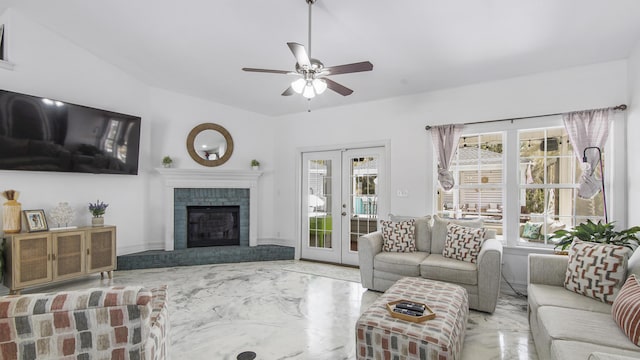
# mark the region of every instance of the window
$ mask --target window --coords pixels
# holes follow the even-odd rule
[[[450,218],[474,219],[482,218],[487,227],[495,229],[498,234],[502,234],[503,221],[502,217],[504,188],[503,175],[504,162],[503,151],[503,132],[463,136],[460,141],[450,169],[454,172],[455,186],[450,192],[439,190],[438,205],[438,212],[440,216]]]
[[[580,163],[576,158],[564,127],[520,130],[519,134],[520,212],[519,219],[520,223],[519,228],[520,242],[549,244],[549,238],[554,231],[572,227],[589,219],[596,222],[604,219],[602,193],[598,193],[593,199],[585,200],[577,197],[576,185],[581,174]]]
[[[575,155],[560,117],[546,117],[510,123],[506,122],[466,126],[449,169],[454,173],[455,187],[447,193],[437,185],[436,211],[441,217],[468,219],[483,219],[486,227],[496,230],[498,237],[508,245],[541,246],[551,246],[550,236],[557,230],[570,228],[589,219],[595,222],[604,219],[604,206],[602,192],[598,193],[593,199],[581,199],[577,197],[577,185],[581,172],[581,163]],[[608,174],[605,166],[605,173],[612,179],[620,174]],[[598,166],[596,176],[600,179],[600,170]]]

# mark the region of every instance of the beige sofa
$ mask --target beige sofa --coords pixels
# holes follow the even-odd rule
[[[448,221],[434,216],[433,225],[430,217],[416,218],[415,233],[417,252],[382,252],[383,237],[380,231],[361,236],[358,240],[358,250],[361,279],[363,287],[377,291],[385,291],[399,279],[405,277],[420,277],[452,283],[460,285],[467,290],[469,297],[469,308],[486,312],[494,312],[497,302],[501,276],[502,246],[501,242],[495,239],[495,231],[488,230],[476,263],[472,263],[448,258],[442,255],[446,238]],[[472,227],[482,227],[482,221],[456,221],[456,223]],[[402,220],[397,218],[393,220]]]
[[[534,254],[529,254],[528,298],[529,312],[529,322],[539,359],[561,360],[572,359],[640,359],[640,348],[633,344],[616,324],[611,313],[612,306],[594,299],[564,289],[564,281],[568,263],[568,256]],[[640,251],[636,251],[628,262],[628,274],[640,275]]]

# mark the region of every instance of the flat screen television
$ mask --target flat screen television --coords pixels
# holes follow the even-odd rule
[[[141,118],[45,98],[22,94],[0,89],[0,170],[17,170],[120,174],[137,175],[138,169]]]

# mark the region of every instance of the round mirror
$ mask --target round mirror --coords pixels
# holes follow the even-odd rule
[[[229,132],[223,127],[219,125],[211,123],[203,123],[193,128],[189,134],[186,143],[189,154],[193,160],[202,165],[212,167],[221,165],[228,161],[232,154],[233,150],[233,140]]]

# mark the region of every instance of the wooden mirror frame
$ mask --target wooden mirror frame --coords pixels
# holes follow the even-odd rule
[[[192,159],[203,166],[214,167],[222,165],[229,160],[233,152],[234,148],[233,140],[229,132],[223,127],[217,124],[211,123],[202,123],[193,128],[187,137],[186,144],[188,152]],[[225,153],[221,158],[214,160],[207,160],[198,155],[195,148],[194,143],[197,135],[206,130],[213,130],[222,134],[226,141],[227,145]]]

